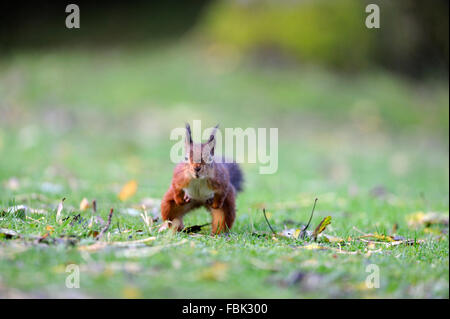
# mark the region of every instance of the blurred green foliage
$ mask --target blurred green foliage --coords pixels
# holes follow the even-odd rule
[[[448,68],[448,1],[437,1],[424,2],[412,0],[397,1],[333,0],[279,1],[265,0],[255,1],[218,1],[213,3],[206,12],[200,30],[209,40],[231,46],[243,53],[271,54],[275,52],[303,63],[310,63],[328,66],[341,70],[357,70],[379,64],[387,69],[413,75],[423,75],[432,71],[445,73]],[[368,3],[376,3],[380,8],[380,29],[368,29],[365,25],[366,18],[369,14],[365,10]]]
[[[361,28],[361,21],[364,21],[364,5],[359,1],[352,0],[332,1],[322,1],[283,2],[265,1],[253,1],[246,3],[234,1],[220,1],[213,4],[205,19],[205,31],[215,40],[234,45],[240,50],[247,52],[257,49],[276,48],[299,60],[346,68],[351,67],[357,67],[365,64],[371,48],[371,35],[365,28]]]

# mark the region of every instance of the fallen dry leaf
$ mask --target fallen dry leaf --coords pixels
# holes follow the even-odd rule
[[[316,240],[318,235],[323,232],[326,228],[331,222],[331,216],[327,216],[321,221],[314,231],[312,236],[314,240]]]
[[[90,206],[90,204],[87,198],[83,198],[81,202],[80,201],[80,206],[79,206],[81,211],[83,211],[87,210]]]
[[[53,226],[47,225],[46,227],[46,231],[47,231],[51,234],[49,235],[53,234],[54,228]]]
[[[125,201],[136,193],[138,185],[136,181],[135,180],[131,180],[125,184],[118,195],[118,197],[121,201]]]

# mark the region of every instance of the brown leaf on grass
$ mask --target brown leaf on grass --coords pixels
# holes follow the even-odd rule
[[[122,201],[124,201],[131,197],[136,193],[137,189],[138,186],[136,181],[135,180],[131,180],[125,184],[118,195],[118,198]]]
[[[54,229],[54,227],[50,225],[47,225],[46,227],[46,231],[50,233],[50,235],[53,233]]]
[[[325,230],[327,226],[331,223],[331,216],[327,216],[321,221],[314,231],[312,237],[315,241],[317,240],[317,236]]]
[[[80,203],[79,207],[81,211],[83,211],[87,210],[90,206],[90,204],[87,198],[83,198],[81,202]]]

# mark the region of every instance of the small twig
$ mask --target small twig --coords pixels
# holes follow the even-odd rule
[[[151,232],[151,227],[153,224],[153,219],[149,218],[146,210],[145,205],[142,205],[143,213],[140,214],[140,215],[143,220],[145,225],[146,225],[148,233],[150,234]]]
[[[318,200],[318,198],[315,198],[315,199],[311,213],[310,218],[307,224],[302,230],[300,234],[300,238],[304,238],[306,234],[306,232],[312,220],[312,218],[314,214],[316,204]]]
[[[101,231],[95,238],[95,240],[99,240],[103,235],[109,228],[111,223],[113,212],[113,208],[111,208],[110,211],[107,222],[105,226]]]
[[[265,208],[263,208],[263,214],[268,225],[274,235],[276,235],[276,233],[269,222],[267,217],[266,214]]]
[[[56,214],[56,220],[58,224],[62,224],[61,213],[63,209],[63,204],[66,199],[65,197],[63,198],[62,199],[58,205],[57,211]]]
[[[318,200],[318,198],[315,198],[315,199],[311,213],[310,218],[307,224],[304,229],[304,230],[308,230],[307,229],[309,226],[313,216],[316,204]]]
[[[92,202],[92,208],[91,217],[89,223],[88,228],[92,228],[94,223],[94,218],[96,214],[96,201],[95,198]]]

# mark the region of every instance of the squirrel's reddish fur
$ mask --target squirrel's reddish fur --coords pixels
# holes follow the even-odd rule
[[[188,123],[186,126],[186,162],[179,163],[175,167],[171,184],[164,196],[161,203],[161,213],[163,221],[169,221],[169,227],[173,227],[179,231],[184,228],[183,221],[183,216],[187,213],[202,206],[211,212],[212,218],[212,234],[218,234],[230,230],[235,219],[235,206],[236,192],[241,189],[242,174],[236,163],[222,163],[214,161],[214,150],[215,142],[214,131],[207,142],[202,144],[193,144],[190,129]],[[194,161],[194,151],[196,148],[201,155],[201,160]]]

